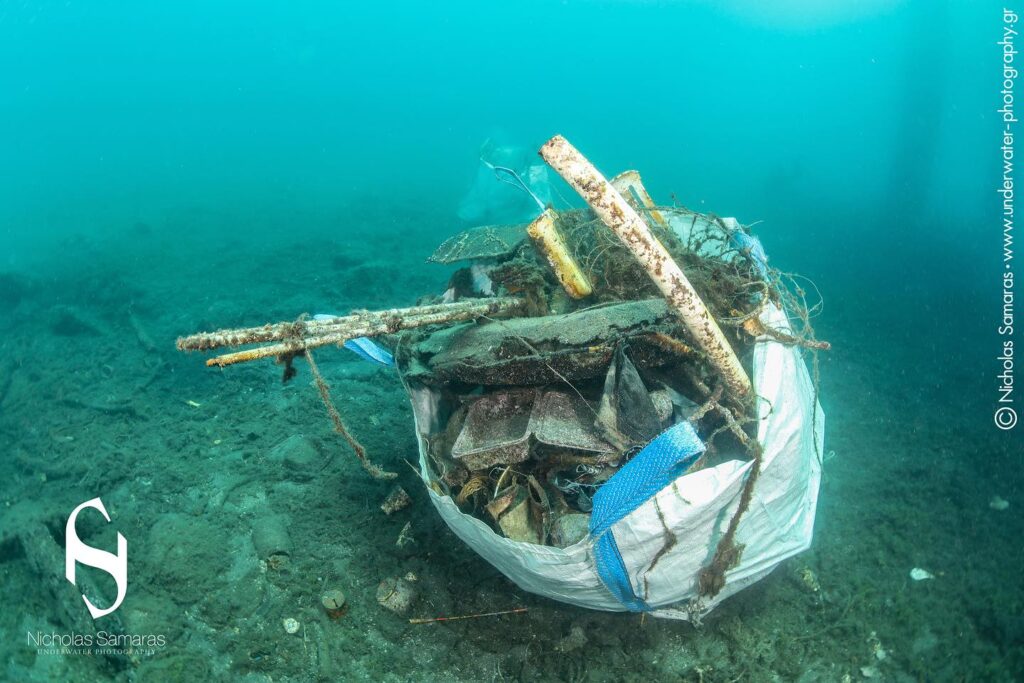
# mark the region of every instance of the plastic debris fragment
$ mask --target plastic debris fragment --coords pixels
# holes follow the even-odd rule
[[[476,400],[470,407],[464,427],[452,449],[452,456],[472,471],[501,463],[506,464],[521,462],[529,456],[528,429],[530,415],[536,396],[536,390],[512,390],[493,393]]]
[[[544,255],[566,293],[574,299],[583,299],[594,291],[591,283],[569,251],[561,234],[555,224],[556,214],[550,209],[546,209],[536,220],[529,224],[527,231],[540,252]]]
[[[510,225],[487,225],[473,228],[460,233],[448,239],[440,245],[428,259],[429,262],[447,264],[468,260],[488,259],[509,255],[527,239],[526,224],[514,224]]]
[[[363,337],[348,340],[342,345],[347,349],[355,353],[365,360],[387,367],[392,367],[395,363],[393,355],[387,350],[370,339]]]
[[[407,492],[401,486],[396,484],[389,493],[379,508],[386,514],[391,515],[409,506],[412,501]]]

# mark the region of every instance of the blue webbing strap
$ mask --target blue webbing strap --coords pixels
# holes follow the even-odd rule
[[[343,347],[360,356],[363,360],[387,367],[392,367],[396,364],[391,353],[368,337],[359,337],[344,341]],[[339,317],[332,314],[317,314],[313,316],[313,321],[329,321]]]
[[[690,423],[683,421],[664,431],[647,445],[598,490],[594,497],[589,527],[598,574],[609,591],[625,606],[632,611],[646,611],[650,609],[646,602],[635,595],[622,557],[611,529],[613,525],[632,512],[688,469],[704,451],[705,447]]]
[[[343,347],[355,353],[365,360],[380,365],[387,367],[391,367],[395,365],[394,359],[391,353],[386,349],[368,338],[361,337],[350,339],[344,342]]]

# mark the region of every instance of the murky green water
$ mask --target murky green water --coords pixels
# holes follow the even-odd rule
[[[1021,590],[1021,430],[997,428],[1021,402],[1013,381],[1014,263],[1004,216],[1006,157],[1002,39],[1014,40],[1012,17],[995,3],[876,0],[854,6],[791,0],[768,7],[739,2],[543,2],[331,4],[6,2],[0,5],[0,547],[2,679],[11,681],[605,680],[1016,680],[1024,667],[1024,594]],[[305,367],[286,385],[272,361],[218,370],[174,349],[175,338],[194,331],[293,320],[300,314],[400,307],[443,292],[452,269],[425,261],[441,241],[474,223],[528,219],[533,201],[481,170],[480,155],[523,170],[545,139],[563,133],[609,175],[638,168],[654,199],[752,223],[775,267],[807,276],[825,301],[814,327],[834,348],[821,356],[820,401],[828,419],[814,546],[717,608],[701,625],[580,609],[531,595],[509,581],[447,530],[409,464],[418,460],[411,410],[399,378],[340,349],[318,352],[318,362],[351,431],[412,496],[412,506],[388,516],[378,508],[391,486],[371,480],[332,429]],[[113,554],[120,533],[127,541],[127,592],[116,613],[93,620],[80,598],[87,584],[110,603],[118,588],[110,573],[79,563],[79,587],[65,580],[68,516],[80,503],[99,497],[111,519],[85,509],[76,523],[81,540]],[[416,596],[411,613],[397,616],[377,604],[379,582],[411,574]],[[569,187],[551,179],[541,200],[560,208],[581,204]],[[467,615],[528,607],[499,617],[414,625],[407,618]],[[321,596],[343,590],[349,608],[336,620],[324,611]]]

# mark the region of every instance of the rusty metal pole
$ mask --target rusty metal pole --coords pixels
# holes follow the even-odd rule
[[[595,212],[600,219],[613,231],[647,271],[669,303],[677,311],[685,326],[734,394],[742,397],[751,391],[751,383],[732,348],[709,311],[677,264],[661,243],[656,239],[643,219],[582,154],[563,137],[559,135],[550,139],[540,150],[541,157],[572,186]]]
[[[341,345],[349,339],[393,334],[401,330],[466,321],[485,316],[503,316],[520,312],[524,301],[514,296],[482,299],[469,299],[459,302],[354,314],[320,321],[281,323],[259,327],[228,330],[193,335],[178,339],[178,349],[184,351],[198,350],[204,351],[227,346],[237,346],[268,341],[277,341],[277,343],[222,355],[207,360],[206,365],[219,367],[266,358],[301,353],[307,350],[334,344]]]

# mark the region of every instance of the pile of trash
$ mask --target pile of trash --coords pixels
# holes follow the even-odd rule
[[[451,301],[497,293],[522,295],[538,315],[464,324],[412,333],[399,345],[398,366],[407,383],[431,388],[437,395],[439,429],[428,437],[428,456],[435,490],[452,497],[463,511],[481,518],[511,540],[566,547],[586,538],[594,493],[645,445],[671,425],[688,420],[705,440],[709,450],[692,468],[700,468],[718,453],[743,449],[722,414],[708,406],[718,382],[683,325],[627,250],[601,235],[603,225],[586,209],[560,213],[554,224],[593,290],[580,300],[570,296],[527,234],[528,225],[490,226],[469,230],[445,242],[431,258],[436,262],[465,264],[453,276],[445,297]],[[724,221],[679,209],[660,209],[655,234],[677,260],[688,265],[697,289],[717,320],[734,323],[727,336],[741,355],[748,356],[754,339],[739,323],[755,315],[771,291],[763,283],[755,256],[741,248]],[[749,438],[754,438],[752,404],[736,402],[735,425]]]
[[[348,441],[371,475],[383,479],[395,476],[374,465],[342,422],[310,352],[324,345],[344,345],[372,362],[396,366],[412,401],[420,443],[420,472],[442,517],[460,537],[522,587],[561,600],[601,609],[627,609],[696,620],[717,602],[809,544],[817,492],[823,423],[815,383],[808,374],[800,353],[829,347],[814,339],[802,291],[769,266],[760,242],[734,220],[653,203],[635,170],[606,181],[564,138],[555,136],[540,154],[584,199],[589,208],[556,211],[511,169],[492,165],[488,169],[536,201],[536,217],[528,223],[474,227],[443,242],[429,260],[458,267],[443,292],[420,299],[418,306],[200,334],[178,340],[183,351],[260,344],[208,360],[218,367],[269,356],[284,364],[287,380],[297,357],[307,359],[337,432]]]

